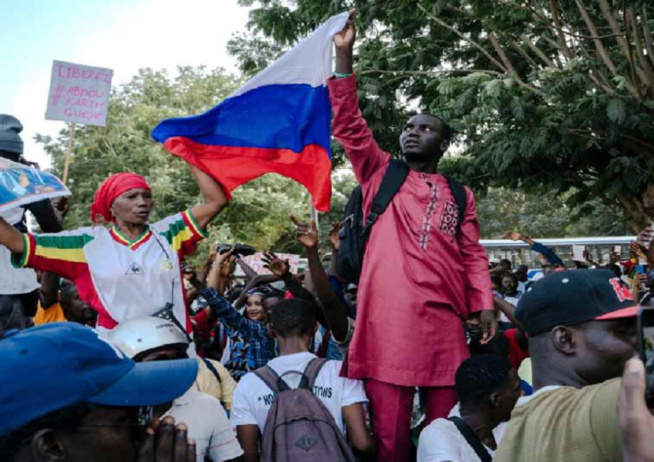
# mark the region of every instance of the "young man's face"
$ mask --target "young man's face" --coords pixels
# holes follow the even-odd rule
[[[129,461],[135,461],[138,447],[144,427],[139,426],[139,407],[118,407],[96,406],[86,417],[82,425],[74,429],[55,431],[66,451],[66,461],[79,462],[92,460],[98,462]]]
[[[443,151],[442,128],[442,122],[438,119],[430,115],[420,114],[410,118],[405,125],[400,136],[400,143],[402,152],[407,160],[416,159],[425,160],[434,156],[441,156]]]
[[[635,350],[637,334],[636,323],[636,318],[626,318],[613,320],[593,321],[584,324],[582,328],[574,330],[574,339],[577,343],[575,350],[575,366],[580,377],[590,384],[595,384],[620,376],[627,360],[633,356]]]
[[[518,284],[516,279],[511,277],[504,277],[502,280],[502,288],[504,292],[504,293],[511,294],[515,293],[517,289]]]
[[[522,394],[522,390],[520,386],[520,379],[516,370],[517,369],[511,369],[506,383],[498,392],[498,412],[501,421],[508,421],[517,401]]]
[[[97,319],[97,312],[87,303],[80,299],[77,293],[73,296],[62,298],[61,303],[65,315],[68,321],[90,326],[95,326]]]

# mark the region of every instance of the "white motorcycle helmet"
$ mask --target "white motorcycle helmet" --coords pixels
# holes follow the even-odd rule
[[[170,321],[154,317],[143,317],[129,320],[121,323],[107,334],[107,340],[121,350],[124,354],[133,359],[137,360],[154,350],[165,347],[182,347],[185,351],[189,344],[186,334],[179,329],[175,324]]]

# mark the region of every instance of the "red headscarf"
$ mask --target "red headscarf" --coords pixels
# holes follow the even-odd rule
[[[95,194],[93,203],[91,206],[91,219],[94,224],[98,223],[100,216],[104,219],[106,223],[114,222],[115,218],[111,215],[110,208],[115,199],[125,192],[132,189],[142,189],[151,190],[150,186],[142,176],[132,173],[121,173],[112,175],[108,178],[100,185]]]

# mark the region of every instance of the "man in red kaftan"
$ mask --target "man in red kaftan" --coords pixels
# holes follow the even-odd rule
[[[464,217],[459,217],[456,202],[445,177],[437,172],[438,163],[449,143],[450,129],[444,121],[435,116],[420,114],[409,119],[400,137],[402,155],[411,170],[403,185],[373,227],[367,246],[359,285],[356,327],[348,355],[348,377],[365,380],[367,395],[371,402],[373,428],[380,441],[378,460],[407,461],[410,453],[410,422],[415,387],[422,388],[427,410],[427,421],[446,416],[457,401],[454,389],[454,377],[459,364],[469,356],[462,322],[472,313],[480,311],[487,340],[494,335],[495,327],[487,254],[479,242],[480,232],[473,193],[466,187],[467,205]],[[336,53],[336,75],[328,84],[334,116],[332,127],[334,136],[344,147],[362,189],[364,218],[368,212],[391,158],[377,145],[359,110],[355,79],[352,68],[352,52],[355,34],[352,21],[335,37]],[[460,219],[462,225],[457,233],[457,223]]]

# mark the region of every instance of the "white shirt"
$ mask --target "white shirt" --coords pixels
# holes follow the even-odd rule
[[[187,313],[180,268],[180,259],[195,249],[195,244],[205,236],[189,212],[181,212],[150,225],[142,235],[133,240],[124,237],[116,227],[110,229],[100,226],[88,227],[52,234],[26,235],[26,250],[17,265],[54,272],[74,282],[82,299],[88,302],[98,313],[97,329],[102,332],[112,329],[116,324],[135,318],[152,315],[165,307],[168,302],[173,305],[173,314],[179,323],[190,332],[190,320]]]
[[[518,291],[516,295],[512,296],[506,296],[505,295],[504,300],[509,303],[515,307],[517,307],[518,302],[522,295],[522,292]],[[510,321],[502,311],[501,314],[500,320],[503,322],[510,322]]]
[[[319,372],[314,387],[314,393],[331,413],[341,431],[346,433],[341,411],[342,407],[348,406],[356,403],[366,403],[367,401],[362,381],[339,377],[342,361],[328,361]],[[262,433],[269,410],[274,400],[274,394],[266,384],[253,373],[248,373],[240,381],[234,394],[231,417],[232,424],[236,426],[243,425],[257,425]],[[307,352],[281,356],[270,361],[268,365],[280,376],[286,371],[304,371],[310,361],[317,356]],[[299,386],[300,374],[294,374],[284,377],[285,382],[292,388]]]
[[[190,388],[185,394],[173,401],[172,408],[164,415],[174,417],[176,422],[186,424],[188,428],[188,437],[194,439],[196,443],[197,462],[204,462],[206,456],[214,462],[220,462],[237,458],[244,453],[239,444],[234,430],[229,421],[224,409],[218,400],[211,396]]]
[[[3,274],[0,278],[0,294],[5,295],[25,294],[33,291],[39,288],[35,271],[28,268],[15,268],[11,263],[11,253],[8,248],[4,246],[0,246],[0,274]],[[16,207],[0,214],[3,219],[13,226],[21,222],[25,213],[25,209],[21,207]]]
[[[420,435],[418,449],[418,462],[480,462],[479,458],[460,432],[454,423],[446,419],[439,418],[435,420],[424,429]],[[493,434],[498,447],[508,424],[504,422],[493,429]],[[460,418],[459,403],[451,411],[448,417],[456,416]],[[492,457],[495,451],[484,445],[484,446]]]

